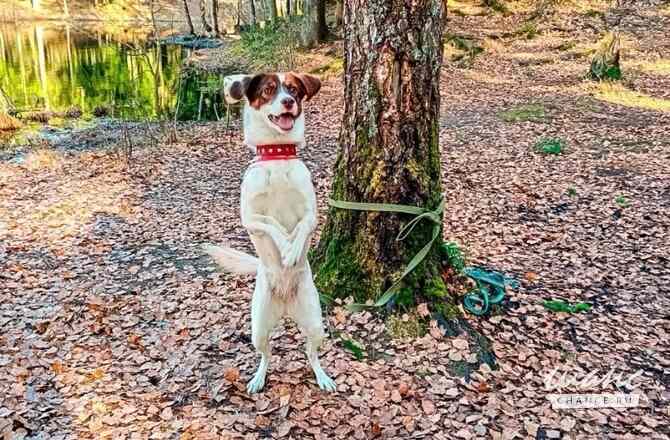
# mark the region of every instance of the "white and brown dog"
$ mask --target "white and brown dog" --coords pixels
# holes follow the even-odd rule
[[[336,385],[320,365],[317,351],[324,337],[319,295],[315,286],[307,257],[311,236],[317,224],[315,193],[309,170],[296,155],[297,148],[304,146],[304,116],[301,105],[320,90],[320,79],[304,74],[281,73],[277,74],[235,75],[224,78],[224,92],[228,102],[244,101],[244,141],[256,154],[256,159],[245,172],[241,188],[241,219],[256,249],[259,258],[228,248],[209,246],[205,249],[225,271],[241,274],[256,274],[256,283],[251,306],[252,343],[261,355],[260,366],[246,388],[251,394],[263,389],[270,360],[269,336],[277,322],[284,316],[290,316],[305,334],[307,356],[321,389],[335,391]]]

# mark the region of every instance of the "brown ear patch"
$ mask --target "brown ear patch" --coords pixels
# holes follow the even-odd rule
[[[279,88],[279,77],[275,74],[259,74],[251,78],[246,89],[246,95],[249,103],[253,108],[259,109],[263,105],[273,100]]]
[[[246,77],[239,81],[235,81],[231,86],[229,90],[229,93],[232,98],[239,101],[244,98],[245,94],[250,82],[250,77]]]
[[[306,74],[299,74],[291,73],[290,76],[297,78],[300,82],[305,93],[306,102],[318,93],[321,87],[321,83],[320,79],[312,75]]]

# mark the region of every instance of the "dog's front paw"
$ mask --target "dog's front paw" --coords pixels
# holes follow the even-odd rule
[[[302,248],[299,244],[294,242],[290,244],[290,245],[286,247],[286,251],[282,253],[282,264],[286,267],[290,267],[295,266],[300,257],[302,253]]]
[[[247,391],[250,395],[258,392],[262,390],[265,384],[265,374],[257,371],[253,378],[248,382],[247,387]]]
[[[324,371],[316,372],[316,379],[318,384],[321,389],[325,391],[332,392],[336,391],[336,384]]]

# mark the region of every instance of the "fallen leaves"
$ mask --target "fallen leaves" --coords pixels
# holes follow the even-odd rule
[[[224,378],[229,382],[233,383],[238,381],[240,377],[239,369],[232,367],[227,369],[224,372]]]
[[[173,419],[174,415],[171,407],[167,407],[163,409],[160,414],[160,417],[162,420],[169,421]]]
[[[423,410],[426,415],[431,415],[435,413],[436,409],[434,404],[431,400],[427,399],[423,399],[421,402],[421,406]]]
[[[503,40],[499,53],[487,50],[467,72],[448,63],[444,69],[441,141],[445,177],[443,187],[449,209],[445,213],[445,233],[466,247],[470,260],[522,278],[524,288],[508,294],[504,307],[491,317],[467,322],[490,340],[498,365],[492,369],[478,359],[477,343],[465,334],[447,337],[433,320],[427,336],[406,341],[390,341],[384,322],[367,312],[351,314],[340,303],[324,313],[330,326],[351,341],[350,353],[331,337],[322,347],[322,366],[337,380],[339,393],[325,394],[316,387],[302,348],[304,341],[291,323],[281,324],[272,339],[273,358],[265,390],[248,397],[243,384],[253,374],[259,360],[251,344],[248,317],[253,278],[224,275],[196,248],[202,242],[230,242],[249,251],[248,236],[238,223],[239,181],[249,157],[240,136],[215,123],[182,130],[180,143],[154,151],[138,151],[137,162],[160,169],[151,179],[135,180],[103,153],[88,159],[75,152],[63,159],[68,175],[26,172],[11,164],[0,163],[0,326],[0,435],[7,426],[25,430],[26,437],[66,435],[89,438],[123,425],[129,438],[166,438],[168,432],[182,432],[183,440],[255,437],[335,439],[396,438],[517,438],[551,436],[597,438],[602,435],[648,437],[666,426],[663,412],[645,407],[620,411],[555,412],[547,403],[541,379],[546,368],[564,363],[578,372],[610,366],[647,369],[641,387],[653,403],[668,397],[653,369],[669,367],[662,350],[668,335],[662,310],[668,310],[665,244],[668,240],[666,145],[658,141],[669,124],[666,116],[601,106],[579,92],[581,66],[562,61],[520,69],[511,56],[515,52],[546,51],[550,37],[529,41]],[[302,154],[315,180],[322,226],[332,166],[337,150],[337,129],[343,88],[334,80],[306,108],[308,146]],[[496,116],[499,110],[529,101],[545,102],[546,121],[508,124]],[[450,23],[454,32],[502,29],[518,17],[454,17]],[[590,316],[546,313],[540,301],[554,297],[593,304]],[[568,137],[566,153],[556,158],[540,157],[531,151],[538,137],[559,135]],[[633,80],[647,94],[669,89],[644,74]],[[582,24],[582,15],[559,14],[557,29]],[[429,319],[430,306],[420,303],[416,314]],[[652,40],[645,32],[630,56]],[[629,207],[617,208],[616,197],[625,192]],[[458,366],[469,372],[468,381],[454,374]],[[71,204],[77,192],[92,193]],[[574,38],[554,30],[551,38]]]
[[[85,383],[91,383],[100,380],[105,376],[105,371],[101,368],[97,368],[85,374]]]
[[[58,375],[58,374],[62,374],[65,370],[65,368],[61,361],[55,361],[50,364],[50,365],[53,372]]]
[[[456,338],[452,340],[452,345],[458,350],[469,350],[469,344],[467,340],[460,338]]]

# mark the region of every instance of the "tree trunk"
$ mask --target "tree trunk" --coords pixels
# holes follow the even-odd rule
[[[286,0],[285,5],[286,16],[289,17],[290,17],[291,13],[291,0]]]
[[[191,35],[195,34],[195,32],[188,5],[188,0],[183,0],[183,2],[184,12],[189,31],[190,36]]]
[[[278,14],[277,9],[276,0],[265,0],[266,4],[266,20],[275,21],[277,18]]]
[[[328,35],[328,29],[326,19],[326,0],[317,0],[318,22],[318,37],[319,41],[325,40]]]
[[[318,4],[319,0],[305,0],[303,4],[303,20],[304,22],[301,29],[301,45],[306,48],[310,48],[315,46],[319,40],[320,25],[319,20],[319,9]]]
[[[203,26],[204,32],[207,33],[211,33],[212,29],[207,20],[207,1],[205,0],[200,0],[200,4],[199,2],[200,7],[201,19]]]
[[[219,27],[218,18],[219,0],[212,0],[212,16],[213,26],[214,32],[217,37],[221,35],[220,29]]]
[[[249,0],[250,6],[250,17],[251,23],[254,27],[255,26],[257,21],[256,14],[256,8],[254,2],[254,0]]]
[[[342,201],[399,204],[435,209],[442,197],[438,123],[440,105],[439,78],[443,52],[444,2],[440,0],[346,0],[344,13],[345,59],[345,106],[339,142],[341,149],[336,160],[331,198]],[[331,207],[319,244],[314,255],[315,278],[322,293],[342,298],[352,295],[359,303],[376,298],[396,281],[413,256],[430,241],[433,223],[422,219],[405,240],[395,241],[400,229],[412,219],[412,215],[338,209]],[[412,305],[419,296],[451,311],[455,309],[442,278],[441,262],[438,252],[441,233],[424,261],[401,282],[394,300],[396,304]]]
[[[343,1],[345,0],[336,0],[335,22],[336,27],[339,29],[343,24],[343,10],[344,6]]]

